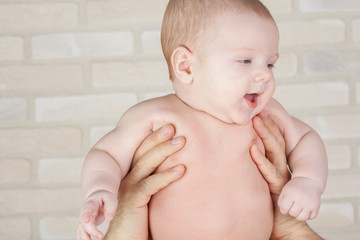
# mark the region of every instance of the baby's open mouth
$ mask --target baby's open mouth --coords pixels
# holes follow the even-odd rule
[[[257,106],[258,102],[258,98],[259,94],[253,93],[255,94],[246,94],[244,97],[248,105],[251,109],[255,109]]]

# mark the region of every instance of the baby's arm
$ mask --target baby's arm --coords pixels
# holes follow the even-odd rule
[[[284,214],[289,214],[299,220],[306,220],[316,218],[320,207],[320,198],[326,186],[327,172],[327,159],[324,145],[320,137],[311,127],[289,115],[281,105],[277,101],[273,100],[269,103],[268,113],[277,120],[278,124],[282,129],[286,144],[286,153],[288,160],[288,164],[292,173],[292,178],[285,186],[280,196],[279,201],[280,210]]]
[[[93,235],[100,239],[102,238],[102,233],[96,229],[96,226],[103,221],[102,213],[106,220],[111,220],[114,216],[117,206],[117,199],[118,191],[121,179],[125,177],[130,168],[133,155],[137,148],[145,137],[151,133],[152,129],[152,120],[151,107],[146,103],[141,103],[128,110],[122,117],[115,129],[104,136],[89,152],[85,160],[82,171],[82,186],[84,197],[84,204],[80,216],[80,222],[79,231],[84,235]],[[80,239],[87,239],[86,236]]]

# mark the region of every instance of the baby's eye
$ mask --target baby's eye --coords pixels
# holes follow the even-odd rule
[[[241,60],[237,60],[242,64],[251,64],[252,62],[252,60],[250,59],[239,59]]]
[[[274,68],[275,67],[274,64],[269,64],[266,66],[270,69]]]

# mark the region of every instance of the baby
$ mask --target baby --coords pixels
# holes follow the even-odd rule
[[[131,167],[134,153],[145,137],[168,122],[174,125],[178,136],[185,136],[187,142],[184,148],[166,160],[156,171],[160,172],[180,164],[185,164],[187,171],[183,178],[154,195],[149,205],[149,225],[153,240],[185,240],[223,239],[236,240],[241,239],[264,240],[270,238],[273,222],[272,203],[268,187],[251,158],[249,149],[254,143],[264,152],[263,144],[252,127],[252,118],[259,114],[270,114],[282,131],[286,144],[286,153],[292,178],[283,190],[278,203],[283,213],[287,213],[301,220],[313,219],[318,213],[321,195],[325,189],[327,174],[327,161],[324,146],[320,138],[311,127],[289,115],[273,97],[275,82],[272,69],[279,56],[278,51],[279,33],[275,22],[266,7],[259,0],[170,0],[164,16],[162,28],[162,48],[169,67],[170,77],[176,93],[142,102],[131,108],[123,115],[115,129],[102,138],[90,151],[84,163],[82,175],[82,184],[85,198],[79,231],[84,240],[89,235],[102,236],[95,226],[100,215],[104,214],[106,219],[111,220],[116,210],[119,185]]]

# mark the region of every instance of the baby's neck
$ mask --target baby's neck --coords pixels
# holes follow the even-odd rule
[[[176,93],[172,95],[180,102],[188,108],[194,111],[207,117],[220,122],[224,124],[227,124],[232,125],[234,124],[241,125],[233,122],[227,122],[216,116],[198,107],[190,101],[179,96],[180,95]],[[240,124],[242,125],[246,125],[250,123],[245,123],[247,124]]]

